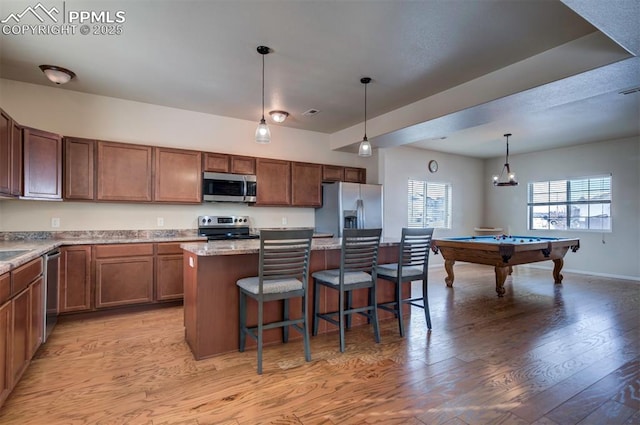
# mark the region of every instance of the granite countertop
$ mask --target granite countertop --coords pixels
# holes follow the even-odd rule
[[[8,234],[2,234],[3,238],[0,238],[0,252],[20,250],[25,252],[0,262],[0,274],[3,274],[28,262],[60,246],[130,243],[180,242],[198,240],[206,241],[206,237],[199,237],[194,230],[179,231],[93,231],[71,232],[40,232]]]
[[[205,243],[187,243],[181,244],[181,248],[184,250],[200,256],[232,255],[249,254],[259,253],[260,245],[260,240],[237,240],[235,241],[209,241]],[[341,249],[342,238],[320,238],[318,239],[313,239],[311,249],[314,250],[326,250]],[[400,241],[397,239],[383,238],[381,242],[380,246],[389,246],[398,245]]]

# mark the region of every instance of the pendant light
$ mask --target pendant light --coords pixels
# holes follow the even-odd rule
[[[367,77],[363,77],[360,81],[364,85],[365,89],[364,115],[364,135],[363,139],[360,144],[359,147],[358,155],[364,157],[368,157],[372,155],[372,150],[370,142],[369,142],[366,134],[367,114],[367,85],[371,82],[371,78]]]
[[[256,130],[255,137],[256,143],[265,144],[270,143],[271,139],[270,131],[266,123],[264,116],[264,84],[265,80],[264,76],[265,62],[264,56],[270,53],[270,48],[266,46],[257,46],[257,52],[262,55],[262,116],[258,126]]]
[[[505,186],[517,186],[518,184],[515,174],[510,170],[509,159],[509,137],[513,135],[509,133],[503,135],[506,137],[506,156],[505,163],[501,172],[500,175],[493,175],[493,185],[502,187]]]

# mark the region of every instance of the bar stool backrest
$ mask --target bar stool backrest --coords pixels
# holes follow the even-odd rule
[[[260,284],[259,292],[262,293],[263,283],[275,280],[293,279],[297,279],[306,284],[308,276],[310,249],[313,233],[313,229],[300,229],[298,230],[263,230],[259,233],[261,238],[260,245],[260,268],[259,272]]]
[[[434,228],[403,228],[402,231],[398,269],[400,273],[403,267],[413,266],[423,268],[423,274],[426,276],[433,232]],[[402,275],[399,273],[398,276]]]
[[[346,272],[363,271],[369,273],[375,273],[378,259],[378,253],[382,229],[344,229],[343,233],[341,261],[341,273]]]

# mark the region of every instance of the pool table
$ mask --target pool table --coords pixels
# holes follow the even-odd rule
[[[525,236],[514,236],[499,235],[495,236],[477,236],[433,239],[432,244],[432,249],[435,254],[441,253],[445,261],[445,269],[447,273],[445,280],[448,287],[452,287],[454,280],[453,266],[456,261],[460,261],[495,266],[496,291],[499,297],[503,296],[505,290],[503,286],[507,276],[511,274],[513,265],[524,264],[549,260],[554,262],[553,276],[556,284],[561,283],[563,277],[560,272],[563,266],[563,258],[570,248],[575,253],[579,248],[579,239],[557,238]]]

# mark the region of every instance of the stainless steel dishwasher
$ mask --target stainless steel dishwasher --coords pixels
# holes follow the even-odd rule
[[[58,311],[58,291],[60,272],[60,251],[56,249],[45,254],[44,270],[44,310],[43,343],[48,339],[57,321]]]

